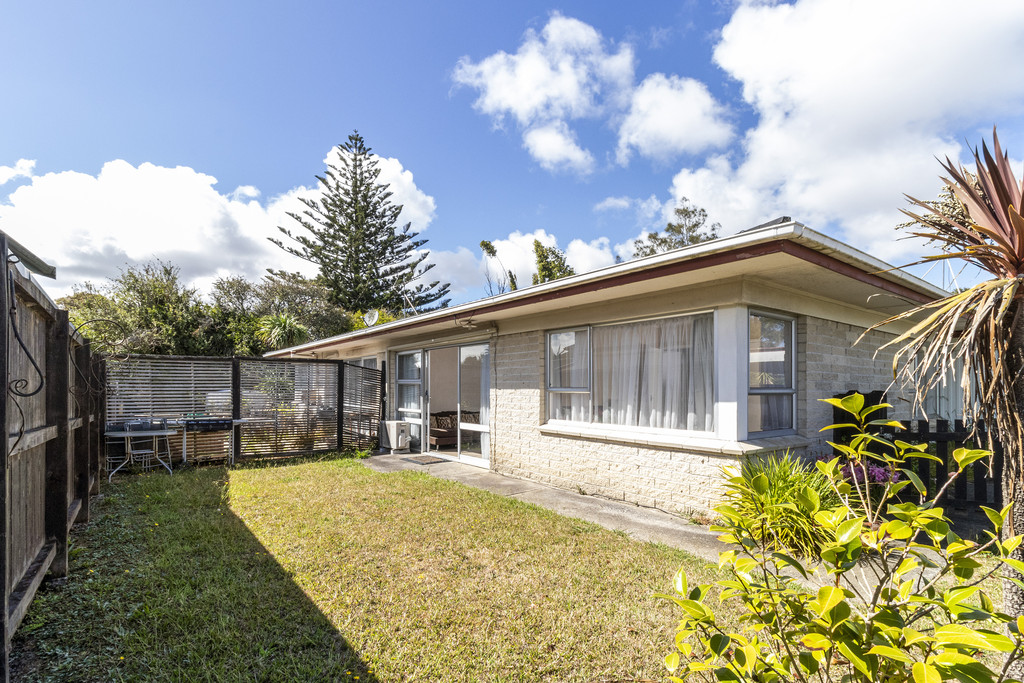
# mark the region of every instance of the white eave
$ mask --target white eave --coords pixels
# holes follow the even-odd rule
[[[529,311],[522,308],[537,302],[549,302],[559,297],[559,293],[599,287],[603,281],[609,281],[608,287],[616,287],[616,281],[627,279],[635,280],[638,273],[661,270],[686,263],[735,252],[742,258],[745,251],[764,245],[784,241],[805,247],[815,253],[854,268],[858,271],[913,293],[922,300],[932,300],[949,295],[946,291],[846,244],[810,229],[794,221],[745,231],[726,237],[668,252],[630,261],[483,299],[296,346],[267,353],[266,357],[308,356],[321,349],[356,343],[366,339],[400,333],[407,328],[422,328],[434,324],[473,319],[478,312],[518,309],[518,316]]]

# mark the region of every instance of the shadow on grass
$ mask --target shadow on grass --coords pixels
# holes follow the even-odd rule
[[[49,583],[39,594],[14,639],[12,659],[13,680],[282,681],[311,681],[315,680],[375,682],[375,674],[287,572],[229,508],[226,497],[227,471],[219,466],[166,474],[136,475],[107,487],[93,522],[75,533],[68,581]]]

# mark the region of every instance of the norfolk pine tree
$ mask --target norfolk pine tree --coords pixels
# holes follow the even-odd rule
[[[323,194],[317,199],[300,198],[306,208],[302,213],[288,213],[305,231],[294,234],[288,228],[278,227],[294,244],[285,244],[281,239],[270,239],[273,243],[292,254],[317,265],[319,269],[318,280],[328,289],[330,302],[351,311],[360,310],[383,309],[396,312],[412,308],[422,313],[423,309],[446,307],[449,284],[436,281],[427,284],[418,282],[434,265],[424,263],[427,253],[416,253],[425,243],[408,223],[400,227],[396,224],[403,206],[391,204],[389,187],[376,181],[380,173],[376,160],[358,132],[353,132],[337,150],[341,166],[329,163],[324,176],[316,176]]]

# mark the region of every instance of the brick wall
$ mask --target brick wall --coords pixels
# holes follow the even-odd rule
[[[741,457],[686,452],[678,449],[638,446],[595,439],[540,434],[538,427],[546,420],[544,381],[544,332],[536,331],[527,333],[498,335],[493,346],[494,359],[491,469],[563,488],[683,514],[711,509],[717,502],[722,485],[722,467],[740,465]],[[828,453],[827,434],[818,434],[818,429],[832,422],[831,407],[817,400],[853,389],[865,391],[888,388],[891,377],[891,353],[884,352],[873,358],[875,350],[892,336],[877,332],[869,333],[863,342],[855,345],[863,329],[818,318],[801,317],[797,322],[798,348],[798,433],[812,442],[806,454]],[[906,403],[899,403],[895,417],[906,417]]]
[[[684,514],[696,510],[706,510],[715,504],[723,466],[739,464],[735,457],[687,453],[676,450],[635,446],[592,439],[570,438],[540,434],[538,427],[544,420],[544,332],[531,333],[498,336],[495,345],[495,376],[492,383],[494,409],[491,468],[498,472],[538,481],[562,488]]]
[[[828,433],[819,433],[819,429],[833,422],[832,407],[818,399],[827,398],[853,390],[863,393],[879,390],[889,390],[892,382],[892,349],[878,350],[894,336],[878,331],[871,331],[858,343],[859,339],[864,332],[863,328],[818,318],[803,317],[798,320],[798,388],[800,399],[797,428],[800,434],[812,441],[807,453],[812,456],[831,453],[831,448],[827,445]],[[894,405],[888,415],[895,419],[910,419],[910,404],[902,399],[898,391],[889,391],[888,402]]]

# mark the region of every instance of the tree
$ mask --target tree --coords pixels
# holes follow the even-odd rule
[[[1004,501],[1013,505],[1008,529],[1012,535],[1024,532],[1024,423],[1020,412],[1024,407],[1024,293],[1024,219],[1022,215],[1022,187],[1015,177],[993,129],[993,152],[983,142],[981,154],[974,149],[975,174],[948,159],[941,165],[950,177],[942,179],[959,204],[954,211],[907,196],[916,211],[906,211],[917,235],[939,246],[940,252],[923,258],[918,264],[958,258],[977,267],[991,278],[934,302],[928,303],[888,320],[915,320],[912,328],[889,343],[895,347],[894,368],[922,396],[946,377],[956,374],[964,391],[965,408],[995,429],[1005,451],[1002,485]],[[1004,610],[1013,615],[1024,615],[1024,588],[1014,582],[1004,583]],[[1013,555],[1014,559],[1024,559],[1021,547]]]
[[[428,255],[422,248],[426,240],[420,239],[409,223],[401,227],[396,225],[403,206],[391,204],[389,186],[377,182],[380,172],[377,161],[358,132],[353,132],[345,143],[337,147],[340,166],[329,163],[325,175],[317,177],[322,193],[318,199],[300,198],[306,209],[300,213],[287,214],[305,231],[295,234],[283,227],[278,227],[295,245],[271,238],[272,242],[289,253],[317,265],[319,269],[318,282],[327,288],[330,303],[351,310],[387,309],[393,311],[445,307],[450,284],[435,281],[425,284],[422,277],[433,268],[433,264],[423,264]]]
[[[265,316],[260,319],[257,336],[272,349],[277,349],[297,345],[306,341],[310,338],[309,330],[292,316],[287,313]]]
[[[517,279],[515,273],[511,270],[506,268],[497,255],[497,251],[492,242],[486,240],[482,240],[479,245],[485,256],[485,275],[488,293],[490,295],[501,294],[507,291],[514,291],[518,289]],[[490,270],[490,261],[496,261],[502,274],[493,279]]]
[[[327,289],[316,281],[300,274],[281,271],[269,271],[260,281],[252,282],[240,276],[221,277],[213,283],[211,297],[216,307],[225,311],[239,330],[239,335],[236,341],[236,352],[245,355],[261,354],[264,349],[249,351],[237,350],[239,346],[252,348],[252,339],[262,348],[265,343],[255,335],[262,318],[286,314],[308,330],[310,338],[321,339],[344,333],[354,328],[352,314],[330,303]]]
[[[546,247],[536,238],[533,245],[536,258],[537,273],[533,275],[532,284],[536,285],[576,274],[573,268],[567,264],[565,254],[556,247]]]
[[[634,258],[644,257],[716,239],[721,228],[720,224],[714,223],[706,228],[707,214],[706,210],[695,206],[685,197],[681,197],[674,211],[675,221],[667,224],[664,232],[651,232],[634,244]]]
[[[138,266],[128,267],[101,289],[87,283],[70,296],[57,301],[67,309],[76,326],[88,326],[83,332],[111,351],[160,354],[191,355],[231,355],[234,347],[226,320],[201,299],[196,289],[184,286],[179,277],[179,268],[158,260]]]

